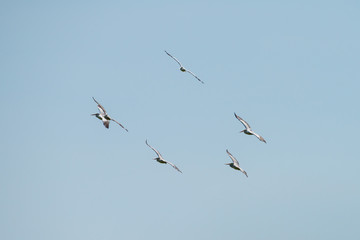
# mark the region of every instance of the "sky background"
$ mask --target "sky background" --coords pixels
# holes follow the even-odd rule
[[[14,1],[0,1],[0,102],[3,115],[0,122],[0,240],[125,239],[252,239],[256,240],[303,239],[359,239],[360,191],[359,125],[360,1],[333,1],[95,1]],[[112,117],[128,128],[128,133],[112,122],[107,130],[100,121],[89,115],[98,111],[91,97],[95,97]],[[145,139],[182,170],[183,174],[153,160],[155,153],[145,145]],[[253,129],[267,140],[266,145],[255,138],[239,133],[244,127],[234,116],[234,112],[249,122]],[[165,54],[166,49],[206,83],[201,84],[189,74],[179,71],[179,65]],[[230,162],[226,148],[235,156],[249,177],[223,164]]]

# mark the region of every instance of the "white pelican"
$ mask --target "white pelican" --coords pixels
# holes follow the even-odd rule
[[[180,71],[185,72],[187,72],[194,76],[197,80],[204,84],[204,82],[193,73],[190,71],[184,68],[180,62],[174,57],[166,51],[165,51],[167,55],[168,55],[176,61],[180,66]]]
[[[229,165],[230,167],[234,169],[239,170],[248,177],[247,173],[241,168],[240,169],[239,162],[234,158],[236,157],[233,157],[231,153],[226,149],[226,151],[229,156],[232,160],[234,162],[230,163],[228,163],[224,165]]]
[[[121,126],[121,127],[127,131],[128,131],[124,126],[115,120],[109,117],[109,116],[106,112],[106,111],[103,106],[96,101],[94,97],[92,97],[93,99],[97,104],[97,106],[99,110],[100,114],[99,113],[93,114],[90,115],[95,116],[102,121],[104,126],[107,128],[109,128],[110,120],[115,122]]]
[[[182,173],[174,164],[168,161],[164,160],[164,159],[160,153],[159,151],[158,151],[148,144],[147,140],[146,139],[146,144],[156,153],[158,157],[153,159],[157,161],[160,163],[165,164],[169,164],[178,171]]]
[[[243,132],[248,135],[254,135],[261,141],[265,143],[266,143],[265,139],[261,136],[254,132],[252,130],[249,124],[235,113],[234,112],[235,117],[244,125],[246,129],[241,131],[240,133]]]

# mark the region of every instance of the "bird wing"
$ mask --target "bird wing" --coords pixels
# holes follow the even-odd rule
[[[101,115],[106,115],[106,111],[102,105],[96,101],[94,97],[92,97],[95,102],[97,103],[99,111],[100,111]]]
[[[117,121],[113,119],[109,119],[115,122],[128,132],[128,130],[121,124]]]
[[[168,55],[176,61],[180,66],[181,68],[182,66],[182,64],[174,57],[166,51],[165,51],[167,55]]]
[[[235,157],[233,157],[233,156],[227,149],[226,151],[227,153],[232,160],[234,164],[240,168],[239,166],[239,162],[237,161]]]
[[[187,70],[185,70],[197,79],[197,80],[204,84],[204,82],[193,73],[191,71]]]
[[[247,172],[241,168],[239,166],[240,171],[244,174],[247,176],[245,177],[248,177]]]
[[[253,134],[254,135],[261,141],[265,143],[266,143],[265,139],[263,137],[256,133],[254,131]]]
[[[146,143],[158,156],[158,157],[162,159],[163,158],[160,153],[159,151],[158,151],[154,148],[148,144],[147,140],[146,139]]]
[[[244,120],[235,113],[234,112],[235,117],[244,125],[246,129],[251,129],[250,125]]]
[[[172,163],[167,161],[166,162],[172,166],[174,168],[181,173],[183,172],[178,168],[176,167],[177,166]]]
[[[109,123],[111,123],[107,120],[103,120],[103,125],[107,128],[109,128]]]

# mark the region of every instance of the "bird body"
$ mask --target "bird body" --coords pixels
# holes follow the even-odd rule
[[[94,97],[93,96],[93,100],[97,103],[97,107],[98,107],[100,113],[91,114],[91,115],[96,117],[102,121],[104,126],[108,129],[109,127],[110,121],[114,121],[115,122],[119,125],[125,130],[128,131],[125,127],[114,119],[111,118],[107,113],[103,106],[96,101]]]
[[[110,121],[109,120],[107,117],[98,113],[94,114],[91,115],[93,115],[102,121],[104,126],[107,128],[109,128]]]
[[[177,167],[177,166],[170,162],[165,160],[160,153],[160,152],[148,144],[147,140],[145,141],[147,146],[148,146],[156,153],[158,157],[157,157],[153,159],[162,164],[168,164],[170,165],[175,169],[181,173],[182,173],[180,169],[178,168]]]
[[[155,158],[153,159],[162,164],[167,164],[167,161],[162,160],[164,159],[157,158]]]
[[[234,112],[235,117],[244,125],[246,129],[245,129],[241,131],[240,132],[240,133],[243,132],[248,135],[252,135],[256,136],[259,140],[265,143],[266,143],[265,139],[261,136],[253,131],[248,123],[240,117],[235,113]]]
[[[241,169],[233,164],[235,163],[228,163],[224,165],[228,165],[232,168],[236,170],[240,170]]]

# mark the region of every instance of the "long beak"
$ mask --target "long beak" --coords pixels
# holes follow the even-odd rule
[[[245,131],[246,130],[243,130],[238,133],[241,133]]]

